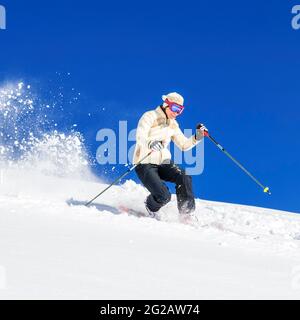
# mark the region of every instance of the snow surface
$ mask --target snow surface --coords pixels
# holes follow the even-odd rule
[[[0,192],[0,270],[5,281],[0,288],[0,299],[231,299],[259,299],[272,298],[295,299],[300,298],[300,236],[300,216],[292,213],[239,205],[197,200],[198,228],[179,224],[175,199],[163,209],[162,222],[146,218],[138,218],[119,213],[116,209],[120,204],[142,209],[147,190],[130,180],[120,186],[113,187],[89,208],[84,207],[84,203],[104,188],[105,184],[97,182],[47,176],[34,172],[7,169],[2,171],[2,182]]]
[[[107,185],[93,176],[90,170],[90,160],[85,148],[82,135],[72,129],[68,132],[58,132],[56,119],[51,116],[65,113],[58,103],[44,102],[31,91],[31,87],[23,83],[9,84],[0,87],[0,299],[233,299],[263,299],[267,298],[300,299],[300,215],[279,211],[239,205],[197,200],[198,228],[179,224],[175,197],[161,212],[162,221],[136,217],[120,214],[116,208],[121,205],[143,210],[143,203],[148,191],[130,179],[120,186],[114,186],[89,208],[83,205],[102,190]]]

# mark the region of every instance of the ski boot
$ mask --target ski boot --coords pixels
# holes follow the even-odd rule
[[[157,219],[155,220],[160,220],[158,213],[159,212],[154,212],[149,209],[145,201],[145,207],[149,217],[152,218]]]

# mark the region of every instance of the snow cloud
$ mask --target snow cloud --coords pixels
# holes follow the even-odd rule
[[[57,130],[56,121],[54,116],[57,112],[55,103],[44,102],[34,91],[30,85],[23,82],[14,82],[0,86],[0,169],[10,168],[32,170],[48,175],[64,177],[71,177],[92,179],[92,175],[90,169],[91,160],[85,147],[83,135],[73,128],[69,129],[64,132]],[[3,173],[0,172],[0,183],[3,182]]]

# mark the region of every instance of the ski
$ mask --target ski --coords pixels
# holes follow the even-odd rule
[[[126,213],[130,215],[133,215],[139,217],[148,217],[147,213],[145,212],[134,209],[133,209],[122,205],[118,207],[118,210],[122,213]]]
[[[138,210],[121,205],[121,206],[118,207],[118,211],[121,213],[126,213],[126,214],[134,216],[140,218],[142,217],[154,219],[158,221],[163,221],[167,222],[169,221],[162,220],[160,216],[158,215],[157,215],[153,218],[149,216],[147,212],[145,211]],[[185,215],[181,215],[178,222],[181,224],[187,225],[195,228],[199,228],[199,222],[196,216]]]
[[[141,217],[150,218],[158,220],[160,220],[158,216],[154,217],[155,218],[150,217],[146,211],[144,211],[138,210],[121,205],[121,206],[118,207],[118,210],[122,213],[127,213],[128,215],[132,215],[136,217]]]

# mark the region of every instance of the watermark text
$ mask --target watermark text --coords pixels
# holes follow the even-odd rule
[[[291,22],[292,28],[295,30],[299,30],[300,28],[300,5],[296,5],[294,6],[293,6],[292,10],[292,14],[294,15]]]
[[[0,28],[1,30],[5,30],[6,28],[6,10],[4,6],[2,5],[0,5]]]
[[[96,141],[101,143],[97,149],[96,156],[97,161],[100,165],[104,165],[108,164],[112,165],[119,164],[126,164],[132,161],[135,148],[136,136],[136,129],[133,129],[128,132],[127,121],[119,121],[118,133],[109,128],[103,128],[98,131],[96,137]],[[179,165],[184,164],[186,165],[186,173],[190,175],[198,175],[202,173],[204,169],[204,141],[202,141],[193,148],[187,151],[183,152],[177,147],[174,145],[171,150],[170,146],[168,146],[169,151],[171,152],[174,163]],[[184,129],[184,133],[186,137],[190,137],[194,134],[191,129]],[[127,146],[130,142],[131,146]]]

